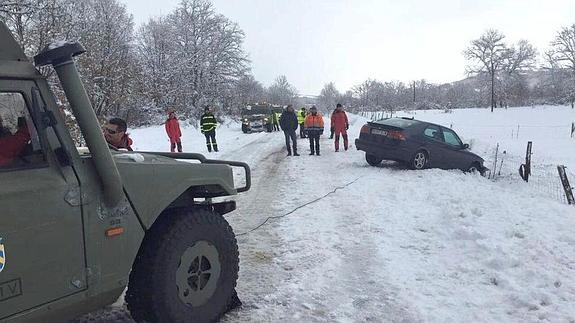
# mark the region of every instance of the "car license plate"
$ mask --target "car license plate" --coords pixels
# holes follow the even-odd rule
[[[253,124],[253,126],[261,126],[262,125],[261,121],[254,121]]]
[[[387,136],[387,131],[378,129],[372,129],[371,132],[373,134],[381,135],[383,136]]]

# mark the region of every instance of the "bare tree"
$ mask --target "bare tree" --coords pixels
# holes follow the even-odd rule
[[[318,98],[318,102],[320,109],[321,109],[329,113],[333,109],[340,99],[341,95],[335,86],[334,82],[330,82],[325,85],[323,89],[322,89]]]
[[[495,74],[501,69],[508,54],[508,50],[506,46],[503,42],[505,36],[496,30],[489,29],[479,38],[472,41],[470,46],[464,51],[464,55],[471,63],[467,68],[467,74],[477,74],[486,73],[490,76],[491,94],[491,112],[496,107],[495,90]]]
[[[277,77],[273,84],[267,90],[270,101],[275,104],[286,105],[290,104],[294,101],[298,94],[296,88],[288,82],[285,75],[280,75],[282,76]]]
[[[568,83],[566,87],[565,94],[571,103],[572,108],[574,107],[575,97],[575,24],[568,27],[563,27],[556,35],[551,44],[552,48],[548,56],[549,60],[553,62],[552,65],[556,68],[567,70],[569,76],[567,81]]]

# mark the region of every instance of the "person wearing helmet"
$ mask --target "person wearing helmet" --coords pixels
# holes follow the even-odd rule
[[[319,138],[323,134],[324,126],[323,118],[315,106],[311,106],[310,113],[306,116],[304,124],[306,133],[310,143],[310,155],[314,155],[314,152],[318,156],[320,155],[320,151]]]
[[[176,145],[178,152],[182,152],[181,136],[181,132],[178,120],[173,109],[169,109],[168,112],[168,118],[165,123],[165,129],[168,136],[170,140],[171,147],[170,148],[171,152],[175,152]]]
[[[212,152],[212,147],[215,152],[218,152],[218,147],[215,136],[216,134],[217,121],[214,115],[213,115],[209,106],[205,107],[205,113],[201,117],[200,125],[201,129],[201,132],[205,135],[208,152]]]

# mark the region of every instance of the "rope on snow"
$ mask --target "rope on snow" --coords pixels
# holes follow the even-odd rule
[[[277,219],[285,217],[295,212],[300,209],[317,202],[325,198],[330,195],[335,193],[339,190],[344,189],[351,185],[357,181],[364,176],[360,176],[354,180],[342,186],[339,186],[322,196],[295,208],[289,212],[281,215],[267,217],[262,223],[255,227],[245,232],[240,233],[235,236],[242,236],[257,230],[263,226],[269,221],[273,219]]]

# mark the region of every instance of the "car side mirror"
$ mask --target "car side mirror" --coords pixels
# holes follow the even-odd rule
[[[469,144],[463,144],[462,147],[462,149],[469,149]]]

